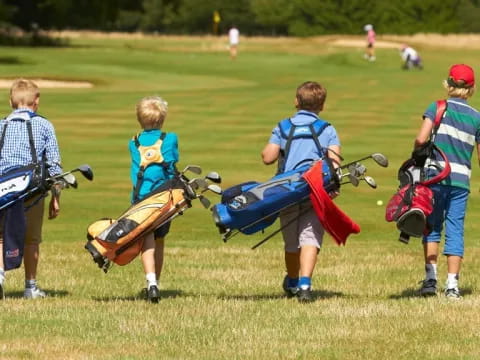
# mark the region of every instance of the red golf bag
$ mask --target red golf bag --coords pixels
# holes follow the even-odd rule
[[[423,146],[412,153],[412,157],[402,164],[398,173],[398,178],[400,182],[400,187],[387,204],[385,217],[388,222],[396,222],[397,227],[400,231],[399,241],[408,243],[410,236],[417,237],[421,237],[428,234],[431,230],[427,221],[427,217],[433,212],[434,200],[433,192],[428,186],[432,184],[438,183],[443,180],[449,175],[451,170],[449,162],[444,152],[437,147],[433,142],[434,138],[446,109],[446,101],[437,101],[437,110],[431,140]],[[438,173],[428,180],[427,176],[433,166]],[[441,161],[431,161],[437,154]]]

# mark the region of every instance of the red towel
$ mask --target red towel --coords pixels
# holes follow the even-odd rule
[[[338,245],[345,245],[348,236],[353,233],[358,234],[360,231],[360,226],[351,219],[339,208],[335,204],[323,188],[323,182],[322,161],[319,161],[302,175],[309,185],[311,190],[310,197],[311,202],[320,222],[324,228],[333,238]]]

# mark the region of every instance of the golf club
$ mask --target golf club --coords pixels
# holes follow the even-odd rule
[[[388,158],[384,155],[380,153],[373,153],[373,154],[346,164],[342,165],[341,168],[347,168],[351,165],[364,160],[371,158],[379,165],[383,167],[388,167]]]
[[[188,185],[192,187],[192,189],[196,190],[201,189],[206,189],[208,185],[205,179],[199,178],[194,178],[188,182]]]
[[[201,194],[208,190],[218,195],[222,195],[223,192],[219,185],[211,184],[207,186],[206,189],[202,190]]]
[[[210,180],[212,182],[217,183],[221,183],[221,177],[217,172],[213,171],[211,172],[209,172],[205,177],[206,180]]]
[[[376,189],[377,187],[376,181],[371,177],[370,176],[366,176],[361,180],[364,180],[371,188]]]
[[[187,165],[181,173],[182,175],[186,172],[189,171],[198,175],[201,174],[202,170],[200,166],[194,165]]]
[[[207,198],[202,195],[198,195],[197,197],[203,206],[207,209],[210,207],[211,203]]]

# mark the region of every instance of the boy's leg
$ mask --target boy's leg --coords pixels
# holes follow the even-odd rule
[[[165,237],[169,232],[171,223],[169,222],[159,228],[155,230],[154,234],[155,238],[155,267],[156,277],[159,281],[162,272],[164,261],[164,251]]]
[[[298,284],[300,265],[300,257],[298,238],[298,223],[299,207],[294,207],[281,213],[280,216],[280,222],[282,229],[282,234],[284,242],[284,258],[287,274],[283,279],[282,288],[289,297],[296,295],[298,290],[297,286]]]
[[[164,249],[165,239],[162,237],[156,237],[155,240],[155,271],[157,280],[161,279],[160,278],[163,267],[164,259]]]
[[[153,233],[149,233],[145,237],[141,253],[141,258],[144,271],[147,283],[147,299],[150,301],[155,303],[159,301],[160,295],[158,288],[155,272],[155,242]]]
[[[453,298],[460,298],[460,293],[458,290],[458,283],[461,264],[464,253],[464,223],[468,197],[468,191],[460,188],[452,188],[450,195],[450,200],[446,215],[446,227],[445,246],[444,253],[447,257],[448,273],[446,287],[446,296]]]
[[[40,251],[39,247],[42,240],[42,233],[44,210],[44,197],[33,205],[33,201],[26,202],[25,206],[30,208],[25,212],[26,220],[26,231],[24,251],[25,284],[24,298],[40,298],[46,296],[45,292],[38,288],[36,280],[37,270],[39,259]]]

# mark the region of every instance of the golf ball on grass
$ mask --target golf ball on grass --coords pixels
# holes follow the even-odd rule
[[[383,205],[383,201],[381,200],[377,200],[376,204],[379,206],[382,206]]]

